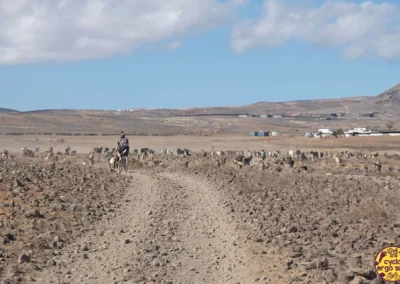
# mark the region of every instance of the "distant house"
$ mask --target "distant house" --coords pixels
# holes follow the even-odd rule
[[[328,137],[332,135],[334,133],[331,130],[327,129],[318,129],[317,135],[321,137]]]
[[[344,132],[344,136],[346,137],[359,136],[367,136],[371,137],[380,136],[400,136],[400,131],[374,131],[367,129],[369,128],[361,127],[357,127]],[[307,132],[305,134],[306,137],[316,137],[314,138],[328,137],[333,135],[332,131],[328,129],[318,129],[318,132],[315,133]]]
[[[250,132],[250,136],[269,136],[269,132],[268,131],[264,131],[260,130],[261,131]]]
[[[369,135],[373,132],[372,131],[367,129],[368,128],[362,128],[358,127],[360,128],[356,128],[348,130],[349,131],[344,132],[346,138],[347,137],[352,136],[356,136],[360,134],[365,135]]]
[[[357,128],[350,129],[344,133],[344,136],[348,137],[351,136],[356,136],[360,134],[371,134],[372,132],[373,131],[369,130],[365,127],[355,127]]]
[[[264,119],[267,118],[273,118],[274,116],[270,114],[262,114],[264,115],[260,115],[259,117]]]
[[[282,115],[274,115],[273,118],[282,118]]]
[[[247,115],[239,115],[239,117],[243,118],[247,118],[249,116]]]
[[[261,130],[257,132],[258,134],[258,136],[269,136],[269,132],[267,131],[261,131]]]

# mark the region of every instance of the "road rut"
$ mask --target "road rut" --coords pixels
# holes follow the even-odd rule
[[[133,174],[133,183],[126,194],[114,216],[97,224],[95,229],[65,249],[62,255],[54,258],[56,264],[35,276],[36,283],[145,283],[151,282],[165,283],[270,283],[265,273],[272,272],[264,266],[270,262],[262,255],[254,252],[261,249],[239,241],[244,233],[235,226],[234,219],[226,213],[220,203],[219,193],[211,185],[196,177],[174,173],[151,173],[142,172]]]

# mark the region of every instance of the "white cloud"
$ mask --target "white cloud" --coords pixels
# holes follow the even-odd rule
[[[235,5],[240,6],[245,6],[249,4],[250,0],[232,0]]]
[[[196,31],[208,29],[220,24],[232,15],[237,7],[243,1],[231,0],[223,2],[216,0],[33,0],[0,0],[0,64],[13,64],[54,60],[59,61],[65,61],[92,58],[99,58],[121,53],[129,52],[143,44],[182,35]]]
[[[323,47],[338,47],[343,57],[350,59],[362,57],[378,57],[389,59],[400,57],[400,6],[388,3],[376,4],[372,2],[355,3],[338,1],[329,1],[318,7],[312,7],[292,1],[280,0],[265,0],[265,14],[258,21],[246,20],[234,26],[231,35],[231,45],[234,52],[240,53],[258,46],[265,46],[270,47],[280,45],[292,40],[307,42]]]
[[[169,44],[169,48],[175,50],[173,49],[177,49],[181,47],[183,43],[181,42],[183,41],[176,41],[174,42],[173,42]]]

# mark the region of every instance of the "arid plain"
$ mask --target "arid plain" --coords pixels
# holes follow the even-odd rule
[[[8,111],[1,114],[0,149],[5,149],[0,158],[0,227],[3,240],[0,246],[0,279],[6,283],[309,283],[384,283],[374,265],[375,256],[383,247],[400,243],[400,223],[397,215],[400,192],[400,137],[306,138],[303,133],[321,128],[339,129],[368,126],[383,129],[390,120],[395,131],[397,124],[396,113],[386,111],[397,107],[395,97],[389,94],[387,110],[368,118],[361,113],[349,113],[337,119],[322,119],[318,117],[273,118],[269,119],[228,117],[182,113],[155,114],[151,111],[114,112],[80,111],[48,111],[36,113],[19,113]],[[104,149],[115,147],[120,130],[127,131],[131,146],[128,173],[117,174],[110,166],[111,152]],[[250,137],[249,132],[259,130],[278,131],[277,137]],[[365,98],[352,99],[356,107]],[[344,109],[351,109],[347,100]],[[330,102],[331,108],[338,104]]]
[[[127,136],[133,148],[139,149],[147,147],[155,150],[159,152],[163,149],[169,149],[173,150],[186,148],[194,151],[231,150],[259,150],[272,151],[279,150],[287,152],[288,150],[319,151],[331,151],[336,150],[347,151],[378,151],[390,153],[400,153],[400,138],[384,136],[382,137],[356,137],[336,138],[332,137],[328,138],[310,138],[297,135],[280,135],[276,137],[252,137],[249,135],[228,135],[198,136],[194,135],[158,136]],[[37,135],[28,135],[18,136],[0,135],[0,149],[7,149],[13,152],[20,152],[21,148],[26,147],[30,149],[39,148],[45,152],[49,147],[53,147],[55,151],[63,151],[68,146],[82,154],[86,154],[92,151],[93,147],[107,147],[111,148],[115,147],[119,137],[117,133],[115,136],[61,136],[53,135],[49,136]]]

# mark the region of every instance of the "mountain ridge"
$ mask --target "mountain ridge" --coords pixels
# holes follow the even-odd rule
[[[15,113],[15,112],[19,113],[20,111],[12,109],[6,108],[1,108],[0,106],[0,113]]]
[[[152,135],[203,134],[208,135],[226,133],[247,133],[255,129],[267,129],[280,132],[296,134],[314,129],[325,128],[374,127],[378,129],[384,127],[387,121],[395,121],[400,124],[400,85],[397,85],[375,97],[356,96],[344,98],[304,100],[281,102],[257,102],[249,105],[229,107],[212,107],[177,109],[133,109],[129,111],[103,110],[43,110],[24,112],[19,112],[11,110],[0,112],[0,133],[13,135],[32,134],[44,134],[48,133],[76,135],[91,134],[116,134],[122,129],[127,133],[138,135]],[[249,114],[248,118],[242,118],[242,114]],[[266,115],[265,119],[257,116]]]
[[[226,114],[249,113],[256,114],[285,113],[291,115],[295,115],[301,113],[342,112],[356,112],[358,113],[373,112],[375,107],[377,111],[385,111],[385,108],[400,108],[400,84],[397,85],[376,96],[355,96],[335,98],[314,99],[310,99],[286,101],[277,102],[261,101],[245,105],[233,106],[200,107],[186,108],[149,109],[137,108],[131,111],[135,113],[158,113],[166,115],[192,115],[205,114],[209,115],[214,114]],[[84,109],[42,109],[26,111],[22,111],[5,108],[0,108],[0,112],[9,113],[31,114],[35,113],[39,114],[54,113],[89,112],[115,112],[118,110]]]

